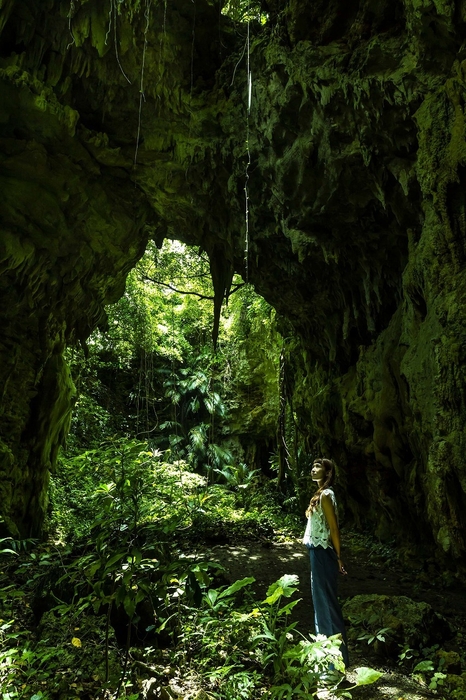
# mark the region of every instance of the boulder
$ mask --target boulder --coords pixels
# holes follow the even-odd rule
[[[395,656],[399,653],[399,649],[405,647],[415,648],[420,645],[427,646],[444,641],[453,635],[448,621],[433,610],[429,604],[424,602],[416,602],[405,596],[392,596],[372,594],[354,596],[343,605],[343,614],[348,623],[348,638],[357,639],[366,633],[374,634],[383,629],[389,629],[380,635],[385,639],[374,639],[374,649],[378,653],[390,656]]]

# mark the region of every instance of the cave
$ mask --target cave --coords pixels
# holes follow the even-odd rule
[[[209,256],[218,310],[237,271],[273,306],[295,339],[288,361],[293,373],[292,396],[297,419],[309,445],[336,458],[347,494],[345,509],[359,523],[370,524],[381,539],[409,540],[459,562],[466,554],[460,526],[466,505],[465,434],[466,291],[464,225],[466,55],[464,49],[465,3],[355,0],[262,2],[245,22],[234,21],[216,0],[153,2],[5,0],[0,6],[0,240],[1,336],[0,488],[2,516],[8,531],[16,536],[40,535],[46,510],[48,478],[68,431],[76,391],[63,353],[67,346],[83,346],[94,328],[106,328],[106,306],[122,296],[126,276],[143,254],[149,239],[160,245],[166,237],[201,247]],[[245,184],[249,214],[245,257]]]

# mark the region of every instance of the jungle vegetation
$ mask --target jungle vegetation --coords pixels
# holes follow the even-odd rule
[[[357,348],[374,348],[370,274],[354,274],[364,313],[354,304],[343,313],[328,313],[323,294],[316,305],[310,288],[315,272],[299,277],[297,263],[307,259],[309,242],[299,228],[285,229],[282,200],[274,191],[262,201],[270,228],[258,250],[275,258],[278,235],[283,228],[290,257],[261,283],[278,308],[286,308],[280,296],[298,279],[298,303],[287,311],[303,332],[310,308],[317,308],[324,327],[342,316],[345,347],[338,347],[331,327],[325,344],[302,346],[290,321],[279,315],[241,277],[235,274],[213,343],[215,295],[211,279],[217,243],[211,238],[210,262],[205,251],[167,239],[161,248],[150,242],[144,257],[129,274],[121,301],[106,307],[107,317],[88,339],[84,330],[65,351],[75,389],[71,431],[48,483],[48,511],[44,539],[4,537],[1,543],[0,602],[0,691],[3,699],[52,700],[70,698],[173,698],[178,687],[185,700],[293,699],[312,697],[331,663],[336,694],[351,698],[351,689],[338,688],[342,666],[338,639],[303,637],[290,617],[296,604],[297,580],[285,570],[262,597],[256,597],[252,576],[229,582],[221,566],[201,552],[207,544],[298,537],[302,530],[302,512],[310,487],[305,469],[314,449],[300,429],[309,415],[336,440],[335,388],[349,392],[372,375],[362,364],[353,372]],[[130,138],[135,180],[142,171],[141,115],[144,98],[143,70],[148,40],[150,0],[110,0],[107,25],[94,24],[96,45],[105,56],[109,34],[117,29],[117,17],[138,18],[142,40],[135,103],[136,145]],[[397,656],[430,692],[440,692],[447,678],[447,661],[456,672],[449,681],[454,700],[465,698],[460,671],[466,667],[464,655],[424,643],[423,647],[395,646]],[[203,80],[193,83],[195,29],[189,24],[185,100],[190,116],[185,135],[194,181],[202,164],[192,132],[196,91],[202,91]],[[294,379],[293,354],[299,346],[305,367],[321,354],[350,368],[347,380],[336,379],[333,388],[317,364],[308,384]],[[252,22],[257,33],[280,3],[231,0],[222,9],[236,23]],[[291,201],[293,192],[313,197],[312,177],[293,187],[285,157],[256,172],[256,203],[270,170],[281,174],[282,195]],[[351,619],[356,638],[369,646],[389,643],[392,632],[376,614],[367,623],[356,615]],[[230,146],[243,213],[247,121],[238,99],[238,146]],[[319,58],[314,83],[321,107],[330,109],[336,88],[328,85],[329,75],[343,76],[339,63],[320,74]],[[350,181],[359,190],[351,148],[366,167],[371,153],[355,120],[357,136],[348,144]],[[382,258],[373,269],[405,270],[404,250],[397,239],[387,265],[383,246],[373,243]],[[99,151],[104,165],[119,163],[115,150],[90,128],[86,145]],[[368,442],[377,431],[363,416],[358,393],[347,414]],[[355,99],[366,119],[375,104],[365,76],[356,82]],[[71,35],[65,39],[80,58],[81,26],[72,21],[79,0],[65,10]],[[78,114],[68,104],[63,111],[41,94],[34,98],[34,109],[51,106],[71,128]],[[287,123],[309,96],[289,91],[290,103],[276,119]],[[116,40],[108,52],[127,93],[127,77],[120,63],[120,45]],[[355,685],[367,685],[378,679],[381,673],[362,666],[355,674]],[[164,23],[162,37],[151,43],[159,63],[170,45]],[[411,180],[410,165],[398,160],[392,169],[406,188]],[[379,327],[386,327],[396,304],[384,304],[376,282],[374,294],[384,311]],[[28,79],[13,55],[6,77],[19,83]],[[292,401],[300,396],[319,400],[299,417]],[[295,131],[273,132],[278,154]],[[129,237],[133,208],[125,219],[120,211],[119,234]],[[339,254],[323,243],[321,261],[339,263]],[[371,190],[384,211],[382,238],[385,242],[385,201],[378,182]],[[268,52],[271,64],[281,66],[283,47]],[[156,133],[154,141],[164,154],[174,148]],[[236,53],[229,58],[227,86],[238,65]],[[305,52],[297,62],[296,75],[310,68]],[[352,218],[366,249],[358,208]],[[322,125],[335,129],[339,120],[322,115]],[[298,196],[292,206],[301,214],[306,200]],[[296,154],[308,160],[307,150],[296,140]],[[376,415],[383,391],[372,392]],[[395,421],[389,422],[397,439],[405,440]],[[393,449],[394,454],[408,461],[412,452]],[[167,86],[157,79],[151,99]],[[371,454],[364,440],[354,454]],[[120,282],[132,261],[118,267]],[[185,186],[188,170],[184,166],[177,171]],[[346,304],[349,287],[335,295]],[[316,159],[311,176],[321,181]],[[412,478],[408,485],[417,496],[418,483]],[[276,219],[270,218],[270,201],[277,208]],[[293,33],[300,39],[298,11]],[[426,317],[428,306],[419,302],[420,315]],[[413,342],[413,348],[429,348],[429,343]],[[449,529],[442,526],[444,542],[449,542]],[[155,176],[150,191],[162,189]],[[352,264],[341,254],[343,271]],[[227,113],[221,129],[232,127]],[[177,189],[166,176],[167,192]],[[208,144],[203,156],[211,169]],[[352,318],[355,341],[347,332]],[[373,210],[366,215],[372,232]],[[398,95],[386,103],[402,104]],[[376,358],[372,366],[377,373],[381,364]],[[399,505],[396,496],[383,502]],[[384,441],[390,431],[378,430]],[[356,333],[367,322],[368,332]],[[33,303],[23,294],[21,304]],[[403,413],[396,395],[393,404]]]
[[[376,682],[382,672],[363,666],[356,670],[353,687],[339,689],[343,669],[338,638],[303,636],[291,614],[297,602],[298,578],[286,572],[269,587],[265,598],[257,597],[252,576],[228,582],[222,566],[204,553],[209,545],[295,538],[302,534],[302,506],[311,490],[305,467],[311,457],[297,428],[284,379],[284,350],[287,340],[279,331],[275,311],[237,275],[227,304],[222,310],[217,346],[212,342],[213,292],[208,260],[202,250],[167,239],[160,250],[153,243],[128,278],[125,293],[118,303],[107,308],[108,322],[91,336],[87,344],[67,350],[76,390],[71,432],[50,480],[48,514],[45,540],[3,538],[1,543],[2,569],[0,576],[0,690],[3,699],[53,700],[64,698],[167,698],[177,697],[218,700],[307,698],[313,695],[331,663],[335,669],[330,681],[337,696],[351,697],[351,688]],[[398,662],[410,665],[431,689],[440,688],[446,676],[435,657],[439,644],[418,650],[401,645]],[[370,622],[352,614],[352,633],[360,644],[382,644],[394,633],[377,616]]]
[[[159,251],[153,243],[128,279],[124,296],[108,310],[108,325],[92,335],[85,347],[70,349],[68,358],[77,390],[71,431],[55,472],[50,478],[47,540],[2,540],[0,688],[4,699],[16,698],[115,697],[167,697],[168,680],[176,674],[200,698],[306,697],[332,658],[336,669],[342,666],[338,640],[300,639],[288,617],[296,602],[297,578],[284,572],[261,602],[251,593],[252,576],[226,586],[220,565],[192,554],[197,544],[296,534],[303,528],[298,506],[301,482],[292,466],[294,430],[287,437],[287,472],[279,483],[279,459],[276,449],[280,420],[280,359],[283,343],[272,308],[237,276],[228,304],[223,310],[217,347],[212,342],[213,294],[208,262],[202,251],[168,240]],[[253,441],[262,439],[269,450],[265,466]],[[361,669],[359,683],[368,683],[377,677],[377,673]]]

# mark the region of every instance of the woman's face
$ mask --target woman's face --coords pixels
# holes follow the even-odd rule
[[[324,466],[319,462],[314,462],[311,471],[311,477],[313,481],[320,481],[326,478],[326,470]]]

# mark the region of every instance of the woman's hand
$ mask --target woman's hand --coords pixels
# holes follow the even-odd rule
[[[342,575],[347,575],[348,572],[346,570],[341,558],[338,557],[338,561],[339,571]]]

